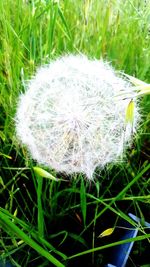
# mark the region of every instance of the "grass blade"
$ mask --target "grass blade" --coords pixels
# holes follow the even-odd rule
[[[60,267],[66,267],[63,264],[54,257],[47,251],[37,243],[30,237],[26,234],[17,226],[9,219],[8,218],[5,214],[0,211],[0,222],[6,226],[12,232],[18,237],[35,250],[42,256],[49,260],[49,262],[53,263],[55,266]]]
[[[87,207],[86,202],[86,193],[84,181],[82,176],[80,190],[80,201],[82,214],[83,218],[84,226],[86,225],[86,211]]]
[[[143,240],[147,238],[150,238],[150,234],[146,234],[148,235],[143,235],[133,238],[127,238],[129,239],[119,241],[112,243],[99,247],[98,247],[84,251],[80,253],[75,254],[69,257],[68,258],[68,259],[72,259],[76,257],[83,256],[83,255],[98,251],[112,247],[127,243],[138,241]]]

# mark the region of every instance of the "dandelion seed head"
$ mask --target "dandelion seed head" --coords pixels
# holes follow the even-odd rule
[[[132,131],[136,131],[139,119],[139,109],[137,103],[135,103],[134,116],[134,120],[132,125],[125,126],[125,111],[131,99],[123,98],[118,99],[118,95],[125,94],[134,95],[132,87],[124,78],[120,77],[108,63],[101,60],[89,60],[86,56],[80,55],[66,55],[38,69],[37,73],[29,82],[25,93],[20,96],[16,116],[16,130],[18,138],[26,145],[33,158],[39,163],[49,166],[59,172],[65,172],[66,174],[79,173],[85,173],[88,179],[92,179],[94,171],[96,167],[104,168],[106,164],[117,161],[122,156],[124,149],[130,145],[132,138]]]

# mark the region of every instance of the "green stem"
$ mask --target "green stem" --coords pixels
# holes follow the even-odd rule
[[[90,249],[82,252],[80,253],[75,254],[67,258],[69,260],[83,255],[98,251],[108,248],[123,244],[127,243],[131,243],[131,242],[143,240],[150,237],[150,234],[145,235],[139,236],[135,238],[127,238],[129,239],[119,241],[109,244],[99,247]]]

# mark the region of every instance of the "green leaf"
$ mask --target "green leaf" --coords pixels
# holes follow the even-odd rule
[[[150,84],[144,82],[132,76],[125,74],[124,74],[129,80],[134,86],[135,84],[135,89],[137,92],[137,96],[136,94],[137,98],[139,96],[150,94]]]
[[[56,181],[60,180],[56,178],[48,172],[43,169],[39,167],[33,167],[33,169],[35,173],[36,174],[44,178],[46,178]]]
[[[44,218],[42,204],[42,192],[43,178],[38,176],[37,174],[38,187],[37,188],[37,199],[38,215],[38,219],[37,217],[38,225],[38,232],[39,236],[43,237],[44,235]]]
[[[0,156],[7,157],[5,158],[12,159],[12,157],[1,152],[0,151]]]
[[[124,244],[128,243],[142,240],[150,238],[150,234],[144,234],[146,235],[141,235],[133,238],[129,238],[124,240],[114,242],[114,243],[107,244],[103,246],[98,247],[83,251],[79,253],[73,255],[67,258],[70,259],[71,259],[84,255],[98,251],[108,248]]]
[[[139,79],[136,78],[127,74],[124,74],[129,80],[133,85],[138,86],[146,85],[147,83],[144,82]]]
[[[150,84],[145,84],[147,85],[142,85],[138,87],[137,88],[138,92],[136,96],[139,96],[146,95],[150,94]]]
[[[35,250],[41,255],[47,259],[56,266],[59,267],[66,267],[63,264],[54,257],[46,250],[30,237],[30,234],[29,236],[17,226],[16,227],[15,223],[10,220],[7,215],[0,211],[0,222],[3,224],[18,237]],[[10,232],[9,233],[10,235]]]
[[[126,111],[125,120],[126,124],[131,123],[129,124],[133,124],[134,118],[134,111],[135,105],[133,100],[131,100],[128,105]]]
[[[86,203],[86,193],[85,186],[83,178],[81,180],[80,195],[80,200],[81,208],[83,219],[84,225],[86,225],[86,212],[87,208]]]
[[[114,231],[115,228],[109,228],[105,230],[98,236],[100,238],[111,235]]]

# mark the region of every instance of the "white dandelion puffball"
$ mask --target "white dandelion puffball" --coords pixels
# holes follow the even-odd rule
[[[129,95],[134,95],[133,87],[124,78],[120,77],[108,63],[101,60],[89,60],[85,55],[66,55],[40,68],[28,84],[26,92],[20,96],[16,117],[16,130],[18,138],[26,145],[33,158],[39,163],[49,166],[59,172],[63,172],[69,174],[80,172],[86,174],[88,179],[92,179],[94,170],[98,165],[101,169],[108,163],[118,161],[122,155],[124,150],[131,142],[133,129],[135,132],[139,119],[138,105],[135,100],[134,120],[132,125],[125,125],[125,112],[131,98],[127,97],[117,97],[124,94]]]

